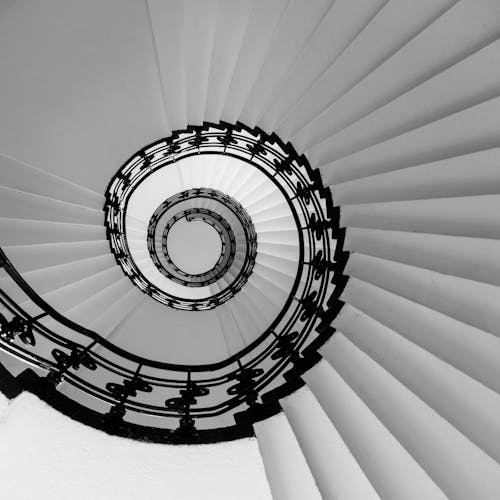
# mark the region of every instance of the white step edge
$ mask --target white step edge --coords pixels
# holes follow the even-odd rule
[[[303,378],[342,437],[382,499],[387,500],[418,500],[424,499],[446,500],[446,496],[408,452],[384,426],[334,369],[327,362],[323,360],[306,373]]]
[[[305,387],[297,391],[292,395],[281,401],[282,407],[292,428],[312,472],[319,489],[324,499],[349,500],[357,499],[362,500],[380,499],[358,463],[346,445],[338,431],[333,425],[310,390]]]
[[[453,426],[380,366],[360,350],[338,331],[329,343],[321,350],[328,361],[378,418],[422,466],[441,489],[451,498],[458,500],[467,500],[478,498],[482,500],[497,500],[500,489],[500,465],[462,434]]]
[[[285,415],[282,413],[254,424],[254,429],[268,480],[274,500],[323,500],[321,495],[291,427]]]

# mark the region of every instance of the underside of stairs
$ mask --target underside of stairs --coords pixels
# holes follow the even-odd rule
[[[0,244],[4,257],[0,271],[0,478],[5,498],[142,498],[258,500],[415,499],[499,500],[500,480],[500,2],[494,0],[72,0],[9,0],[0,3]],[[181,192],[200,189],[225,193],[250,219],[256,235],[255,261],[247,279],[231,298],[207,310],[176,310],[143,291],[121,265],[106,225],[113,178],[130,162],[159,163],[160,153],[147,157],[148,148],[188,131],[199,138],[219,127],[230,140],[238,133],[293,148],[295,165],[308,164],[310,184],[288,192],[271,178],[285,178],[285,167],[269,176],[254,166],[259,153],[222,154],[195,154],[172,161],[176,168],[154,174],[136,190],[127,207],[127,244],[134,266],[155,285],[173,295],[181,289],[157,270],[147,247],[151,215],[162,202]],[[273,375],[251,402],[198,419],[200,429],[217,429],[205,443],[172,445],[169,399],[182,398],[181,385],[166,389],[157,380],[175,366],[195,366],[186,382],[223,378],[226,360],[244,381],[246,356],[260,341],[263,351],[278,342],[288,355],[304,330],[297,361],[286,369],[262,364]],[[223,202],[199,194],[178,206],[221,214],[230,222],[237,243],[226,275],[206,286],[183,287],[183,300],[197,302],[231,288],[248,258],[245,225]],[[22,311],[42,331],[54,331],[109,366],[119,362],[121,352],[132,353],[132,361],[105,382],[81,360],[57,365],[48,333],[31,346],[29,336],[11,327],[16,311]],[[115,389],[124,378],[154,385],[122,397]],[[307,215],[315,199],[331,225],[323,227]],[[294,336],[280,338],[279,329],[292,318],[302,329]],[[124,409],[127,430],[117,431],[110,407]],[[198,394],[178,411],[184,417],[204,399]],[[324,261],[314,234],[321,234],[332,254]],[[158,248],[169,221],[163,220],[153,239]],[[223,385],[204,397],[216,408]],[[91,394],[81,390],[83,377],[100,389]],[[313,293],[324,295],[321,307],[312,307]],[[305,205],[297,227],[293,209]],[[321,279],[309,278],[318,262]],[[308,310],[317,322],[306,327]],[[50,380],[56,366],[61,378]]]

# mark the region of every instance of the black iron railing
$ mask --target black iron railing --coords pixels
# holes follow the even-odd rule
[[[158,289],[163,298],[162,302],[178,309],[205,310],[218,306],[232,297],[242,288],[253,270],[257,248],[257,236],[251,219],[242,206],[229,196],[217,190],[206,188],[195,188],[180,192],[161,203],[150,218],[147,235],[147,245],[150,257],[159,271],[170,280],[188,287],[197,287],[206,286],[222,279],[230,268],[235,278],[219,292],[206,299],[187,299],[172,295]],[[214,227],[219,234],[222,242],[222,248],[219,260],[211,270],[201,274],[191,275],[178,268],[169,256],[167,245],[168,234],[173,225],[182,218],[189,220],[202,220]],[[126,267],[133,269],[134,273],[131,278],[139,287],[144,282],[151,286],[147,277],[142,275],[130,255]],[[194,203],[199,203],[207,199],[211,200],[218,209],[218,212],[204,208],[183,208]],[[240,236],[237,241],[230,223],[226,218],[228,213],[238,223]],[[159,224],[164,229],[160,235],[157,234]],[[238,253],[242,263],[233,261]]]
[[[136,272],[127,263],[128,248],[125,237],[124,214],[128,197],[138,184],[154,171],[192,154],[225,154],[247,161],[270,177],[286,198],[297,225],[300,247],[298,271],[286,303],[272,323],[257,339],[235,355],[215,364],[190,366],[149,360],[120,348],[98,334],[71,321],[55,310],[34,291],[16,270],[4,252],[0,249],[0,264],[9,280],[8,289],[23,294],[23,301],[14,301],[5,290],[0,290],[0,348],[32,367],[32,374],[23,378],[23,385],[75,418],[115,434],[157,441],[187,443],[209,442],[251,435],[251,423],[279,411],[278,400],[302,384],[300,375],[320,358],[317,350],[333,332],[331,322],[342,305],[338,298],[344,283],[342,273],[346,255],[342,250],[343,234],[338,225],[338,212],[333,207],[330,191],[323,186],[318,171],[312,170],[304,156],[299,156],[290,144],[285,144],[274,134],[269,135],[258,129],[250,129],[240,124],[232,125],[222,123],[193,127],[146,147],[127,161],[109,185],[105,206],[107,235],[116,258],[129,277],[136,278]],[[146,293],[156,298],[157,290],[149,283],[137,284]]]

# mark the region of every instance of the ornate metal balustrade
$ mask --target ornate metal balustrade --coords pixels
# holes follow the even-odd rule
[[[155,243],[153,237],[148,237],[148,246],[151,258],[159,270],[169,278],[178,283],[188,287],[196,287],[205,286],[213,283],[222,278],[231,267],[236,253],[236,241],[232,229],[225,219],[215,212],[204,208],[195,208],[181,211],[167,223],[166,227],[161,240],[161,251],[155,248]],[[221,250],[219,258],[213,267],[209,270],[202,273],[194,274],[187,273],[178,267],[172,260],[169,254],[167,240],[171,229],[176,222],[182,219],[189,221],[201,220],[211,226],[218,232],[221,242]],[[159,253],[164,255],[165,263],[162,262],[158,256]],[[254,245],[256,249],[256,240]]]
[[[207,310],[216,307],[234,296],[245,284],[253,269],[257,250],[257,236],[251,219],[242,206],[232,198],[217,190],[206,188],[195,188],[180,192],[161,203],[150,218],[147,235],[147,245],[150,257],[159,271],[170,280],[188,287],[197,287],[206,286],[222,279],[230,269],[235,277],[223,290],[206,299],[186,299],[166,293],[158,287],[154,288],[162,303],[178,309]],[[195,275],[189,275],[177,267],[170,257],[167,248],[168,233],[175,223],[182,218],[189,220],[202,220],[216,229],[222,241],[222,250],[218,262],[207,272]],[[120,260],[124,265],[124,269],[132,269],[131,279],[139,288],[153,287],[152,283],[143,275],[135,264],[131,256],[126,261]],[[208,200],[214,202],[220,213],[202,207],[185,209],[185,207]],[[241,237],[237,239],[229,221],[224,218],[228,213],[237,224]],[[126,234],[124,234],[120,246],[126,246]],[[233,261],[238,253],[242,264]],[[158,236],[158,227],[164,228]]]
[[[342,248],[344,234],[338,225],[338,212],[333,206],[329,189],[323,187],[318,170],[312,170],[304,156],[299,156],[290,144],[285,144],[274,134],[268,135],[261,130],[222,123],[188,128],[143,149],[127,162],[110,184],[105,205],[107,235],[116,258],[130,279],[137,277],[133,267],[127,264],[128,249],[124,237],[124,216],[128,196],[142,180],[156,170],[190,155],[221,154],[234,156],[250,163],[272,179],[287,199],[298,229],[300,248],[300,261],[296,278],[284,307],[260,337],[235,355],[215,364],[190,366],[152,361],[125,351],[99,335],[71,321],[56,311],[32,290],[0,249],[0,264],[9,283],[0,293],[0,348],[32,367],[17,382],[73,417],[114,434],[159,442],[198,443],[231,439],[252,435],[252,423],[279,411],[279,399],[302,385],[300,375],[320,359],[318,349],[334,331],[330,324],[342,305],[339,297],[345,282],[342,273],[346,258]],[[158,292],[151,284],[145,283],[139,287],[154,298]],[[12,289],[21,300],[12,298]]]

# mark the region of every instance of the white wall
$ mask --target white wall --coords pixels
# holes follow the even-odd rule
[[[7,408],[8,403],[8,399],[1,393],[0,394],[0,418],[1,420],[3,410],[6,408]]]
[[[74,421],[51,408],[30,393],[23,393],[7,406],[0,393],[0,497],[10,500],[48,500],[67,499],[104,500],[125,499],[152,500],[156,499],[175,500],[267,500],[271,497],[256,439],[247,439],[213,445],[191,446],[177,446],[143,443],[108,435]]]

